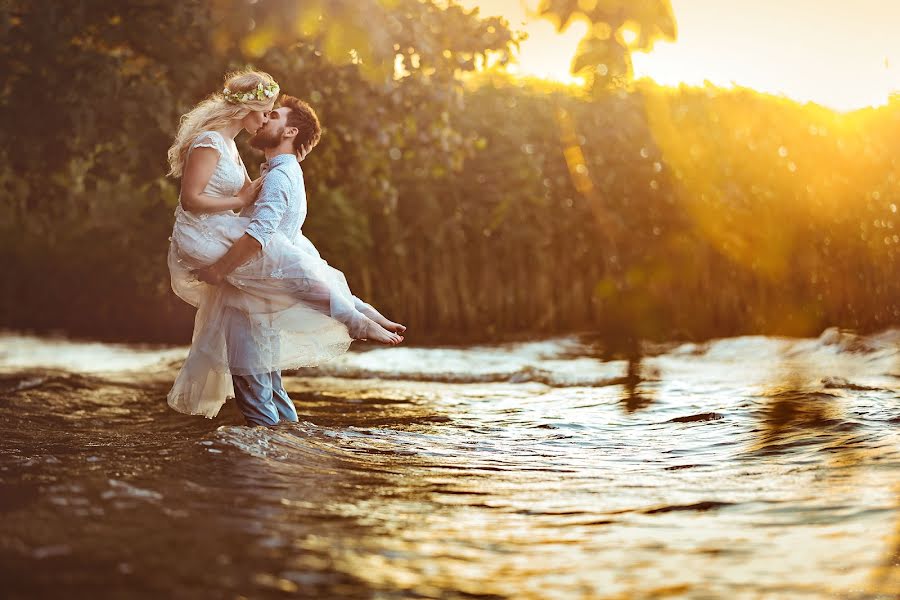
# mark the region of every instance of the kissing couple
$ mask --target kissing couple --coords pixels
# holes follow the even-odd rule
[[[406,327],[387,318],[351,293],[344,275],[325,261],[301,229],[308,211],[301,162],[320,140],[321,128],[316,114],[307,103],[285,94],[279,99],[279,86],[268,73],[247,69],[226,75],[224,90],[208,97],[183,116],[174,142],[168,152],[169,176],[181,177],[181,189],[167,256],[173,292],[197,309],[190,351],[168,395],[168,405],[182,413],[214,417],[228,398],[234,398],[248,425],[272,426],[282,421],[298,421],[297,412],[282,383],[281,370],[318,365],[347,351],[353,339],[364,339],[391,345],[402,343]],[[259,179],[251,180],[233,139],[243,130],[252,135],[248,144],[266,154]]]

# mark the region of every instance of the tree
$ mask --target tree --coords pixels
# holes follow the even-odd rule
[[[553,21],[559,31],[564,31],[574,20],[585,19],[590,27],[587,33],[580,43],[571,66],[572,73],[584,76],[592,89],[598,92],[608,89],[626,86],[631,81],[633,74],[631,51],[649,51],[657,40],[674,40],[676,36],[676,24],[669,0],[542,0],[538,10],[540,15]]]

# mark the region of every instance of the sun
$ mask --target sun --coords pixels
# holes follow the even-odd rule
[[[896,35],[894,24],[900,22],[900,2],[865,0],[847,3],[843,0],[821,0],[816,11],[810,10],[808,3],[794,3],[781,0],[671,0],[678,27],[678,39],[675,43],[657,42],[649,53],[632,52],[635,79],[646,78],[665,86],[704,86],[708,82],[720,87],[740,86],[767,93],[784,95],[803,103],[810,101],[841,111],[884,105],[900,87],[900,36]],[[562,34],[556,31],[552,23],[535,15],[538,0],[458,0],[466,8],[478,7],[481,15],[506,17],[512,29],[525,32],[529,37],[521,44],[517,64],[507,67],[511,73],[571,84],[583,83],[570,72],[572,59],[589,25],[582,21],[573,22]],[[626,46],[635,43],[638,33],[629,27],[619,32]]]

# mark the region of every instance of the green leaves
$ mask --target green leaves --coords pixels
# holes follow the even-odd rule
[[[495,52],[500,60],[508,60],[510,48],[515,41],[504,21],[495,18],[484,20],[477,18],[477,11],[466,11],[457,5],[443,6],[435,1],[403,0],[271,0],[250,4],[243,0],[217,0],[215,12],[219,26],[218,38],[236,40],[243,54],[253,59],[260,59],[270,52],[286,52],[299,44],[313,49],[335,66],[354,65],[372,85],[390,85],[397,76],[395,65],[401,59],[407,75],[451,79],[466,60],[479,53]]]
[[[599,39],[595,37],[589,36],[581,41],[572,62],[571,72],[584,76],[591,87],[594,91],[626,86],[632,78],[633,73],[630,52],[616,39]]]
[[[631,52],[637,50],[646,51],[651,49],[657,40],[674,40],[677,34],[674,17],[669,0],[542,0],[538,11],[540,15],[553,21],[560,31],[565,30],[572,21],[578,19],[586,20],[591,26],[579,46],[572,64],[572,73],[584,76],[595,92],[613,88],[628,87],[633,76]]]

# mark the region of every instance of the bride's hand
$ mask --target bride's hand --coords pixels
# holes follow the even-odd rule
[[[238,200],[241,202],[242,206],[246,207],[252,205],[256,200],[258,193],[263,181],[264,177],[259,177],[259,178],[250,182],[245,184],[241,190],[237,195]]]
[[[308,155],[312,148],[312,145],[306,144],[301,146],[301,148],[296,152],[297,156],[298,162],[302,162],[304,158]]]

